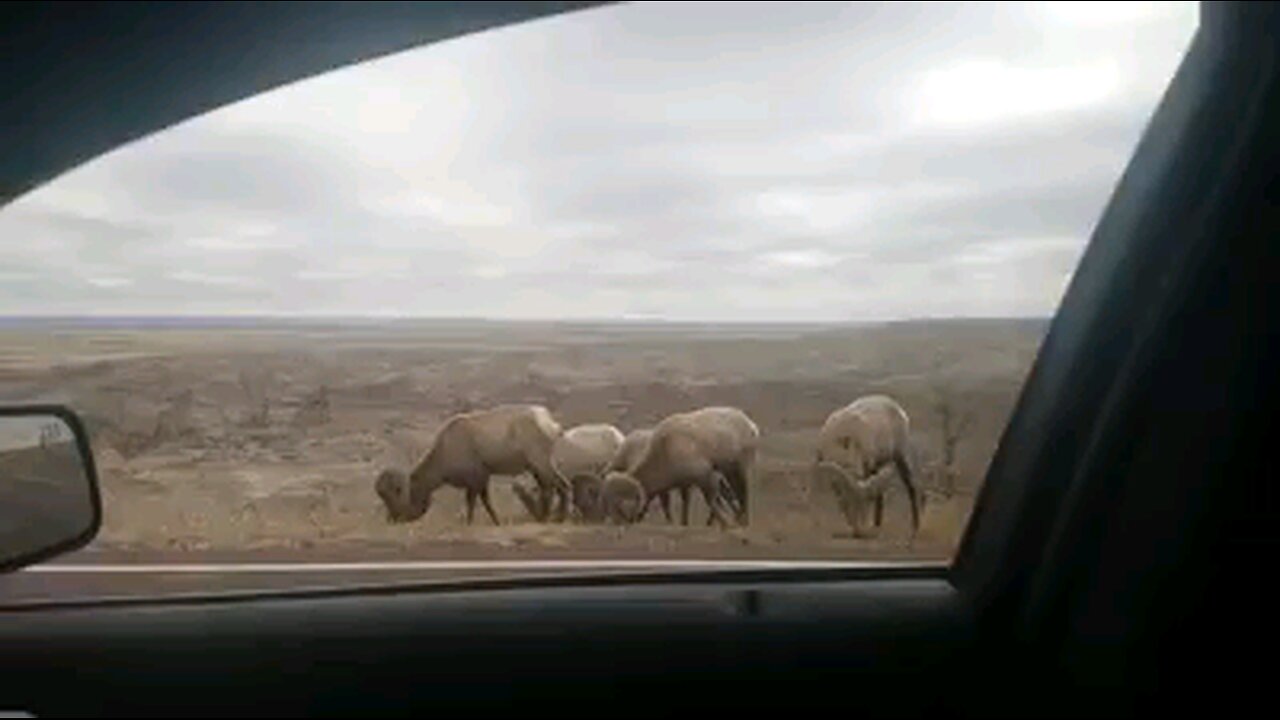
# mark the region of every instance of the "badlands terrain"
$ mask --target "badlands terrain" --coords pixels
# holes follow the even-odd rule
[[[1048,324],[1041,320],[978,319],[833,326],[556,323],[411,320],[11,319],[0,322],[0,402],[62,401],[79,412],[90,428],[104,496],[105,524],[92,549],[119,555],[284,551],[326,557],[503,558],[889,558],[946,559],[955,551],[985,471]],[[463,522],[461,492],[443,488],[425,519],[406,525],[388,525],[371,483],[381,467],[409,469],[429,446],[433,434],[452,413],[512,402],[544,403],[564,426],[609,421],[625,432],[681,410],[722,403],[743,408],[762,429],[762,454],[753,487],[751,526],[723,531],[703,526],[707,509],[695,498],[690,528],[667,524],[656,506],[642,525],[626,527],[533,523],[510,489],[511,478],[495,478],[492,495],[503,524],[495,528],[481,513],[470,527]],[[895,396],[911,416],[914,463],[929,497],[918,536],[910,543],[906,496],[896,484],[889,497],[884,528],[877,538],[853,539],[827,488],[812,486],[805,472],[818,428],[831,410],[872,391]]]

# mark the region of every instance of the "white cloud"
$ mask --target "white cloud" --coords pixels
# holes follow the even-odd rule
[[[298,313],[769,320],[872,319],[927,315],[1048,313],[1055,306],[1088,232],[1195,26],[1195,4],[935,4],[779,2],[732,7],[713,3],[621,4],[471,36],[346,68],[219,109],[88,163],[0,211],[0,306],[9,312]],[[31,293],[31,280],[65,277],[56,295]]]
[[[857,194],[840,194],[834,197],[808,192],[777,190],[758,194],[754,201],[755,208],[760,215],[769,218],[784,218],[802,223],[813,229],[837,228],[864,213],[871,207],[871,199]]]
[[[819,249],[812,249],[808,250],[792,250],[767,253],[760,257],[767,264],[790,267],[805,268],[818,268],[828,266],[837,261],[840,257]]]
[[[982,241],[969,244],[954,256],[954,261],[962,265],[976,266],[989,265],[1003,265],[1030,257],[1037,257],[1046,252],[1061,251],[1076,253],[1082,250],[1082,245],[1076,238],[1062,237],[1024,239],[1012,238],[998,241]]]
[[[249,252],[271,250],[284,250],[302,247],[305,243],[301,239],[266,238],[223,236],[216,236],[211,235],[191,238],[185,241],[188,246],[202,250],[218,252]]]
[[[221,274],[215,274],[185,270],[172,273],[169,277],[180,282],[217,286],[242,286],[250,284],[250,279],[246,277]]]
[[[967,127],[998,123],[1012,123],[1022,118],[1077,110],[1102,103],[1112,98],[1121,86],[1121,72],[1112,60],[1086,61],[1070,66],[1034,68],[1012,66],[997,59],[976,58],[968,59],[926,73],[922,79],[915,100],[914,121],[924,126]]]
[[[102,288],[115,288],[124,287],[134,284],[133,280],[129,278],[106,276],[85,278],[90,285]]]
[[[321,281],[350,280],[364,277],[363,273],[357,273],[349,271],[337,270],[305,270],[296,273],[296,277],[301,280],[308,281]]]
[[[344,256],[334,256],[317,258],[311,266],[296,273],[297,278],[308,280],[344,280],[367,279],[372,281],[401,279],[409,277],[412,270],[410,258],[400,255],[353,254]]]
[[[477,267],[471,270],[471,274],[478,278],[490,280],[504,278],[507,274],[506,269],[500,266],[488,265]]]
[[[1193,5],[1197,3],[1120,1],[1110,0],[1073,0],[1041,3],[1048,17],[1054,22],[1069,23],[1092,26],[1112,26],[1130,24],[1159,17],[1172,15],[1183,9],[1178,6]]]

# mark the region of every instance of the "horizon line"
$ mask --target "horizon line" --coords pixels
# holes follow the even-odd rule
[[[779,319],[746,320],[736,319],[677,319],[661,317],[566,317],[518,318],[482,316],[409,315],[299,314],[201,314],[189,313],[167,314],[146,314],[138,313],[104,314],[86,313],[40,314],[0,313],[0,323],[8,321],[141,321],[154,320],[177,321],[189,320],[202,321],[327,321],[390,322],[403,321],[538,324],[552,323],[577,324],[611,323],[620,324],[779,325],[834,325],[973,320],[1051,320],[1054,314],[958,315],[906,316],[897,318],[839,319],[817,319],[813,320]]]

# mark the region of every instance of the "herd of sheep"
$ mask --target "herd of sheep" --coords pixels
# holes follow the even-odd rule
[[[537,521],[564,521],[570,515],[582,522],[636,523],[644,518],[654,499],[659,500],[667,521],[671,522],[671,493],[678,492],[682,501],[682,523],[688,526],[691,492],[700,491],[708,509],[707,524],[749,523],[749,493],[760,441],[760,430],[747,414],[734,407],[708,407],[669,416],[650,429],[638,429],[625,436],[612,425],[588,424],[565,430],[542,405],[503,405],[491,409],[455,415],[445,422],[429,451],[412,471],[383,470],[374,485],[392,523],[418,520],[429,510],[434,492],[446,484],[466,492],[466,521],[471,524],[477,499],[495,525],[500,522],[489,498],[490,476],[531,474],[535,487],[513,486],[517,496]],[[896,474],[905,486],[911,508],[913,534],[919,527],[920,501],[907,460],[908,418],[901,406],[887,395],[867,395],[832,413],[819,431],[811,470],[813,479],[830,485],[855,536],[881,526],[889,474]]]

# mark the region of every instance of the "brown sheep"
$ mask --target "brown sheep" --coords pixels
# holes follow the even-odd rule
[[[634,430],[626,435],[624,442],[610,466],[609,470],[614,471],[627,472],[631,471],[643,456],[653,435],[653,429],[647,428]],[[690,504],[690,486],[684,485],[674,491],[679,491],[682,502],[682,520],[684,525],[688,525],[688,516]],[[672,524],[673,518],[671,512],[671,495],[673,491],[669,490],[658,496],[666,521]]]
[[[652,498],[673,490],[695,485],[701,490],[709,508],[708,524],[715,522],[726,525],[721,509],[729,505],[740,524],[746,523],[747,491],[759,444],[759,431],[754,422],[739,409],[727,407],[710,407],[670,416],[658,424],[643,455],[630,471],[613,471],[609,477],[621,476],[634,479],[644,491],[645,500],[637,519],[643,519]]]
[[[386,506],[388,520],[404,523],[422,517],[430,507],[432,495],[442,485],[451,485],[466,491],[468,525],[472,521],[476,498],[480,499],[494,524],[500,524],[487,493],[491,475],[515,476],[527,472],[533,475],[539,486],[541,507],[548,511],[552,494],[559,498],[558,517],[563,520],[569,500],[568,483],[555,470],[551,462],[551,448],[563,431],[545,407],[538,405],[505,405],[487,410],[455,415],[444,424],[427,454],[411,473],[385,469],[376,480],[375,490]]]
[[[831,414],[820,430],[813,473],[815,480],[825,478],[840,499],[841,506],[856,536],[864,535],[868,524],[880,528],[883,518],[884,497],[891,469],[896,470],[906,489],[911,507],[913,535],[918,530],[920,509],[919,500],[908,461],[909,419],[902,407],[890,397],[883,395],[869,395],[861,398]],[[866,515],[873,509],[874,515],[869,524]]]

